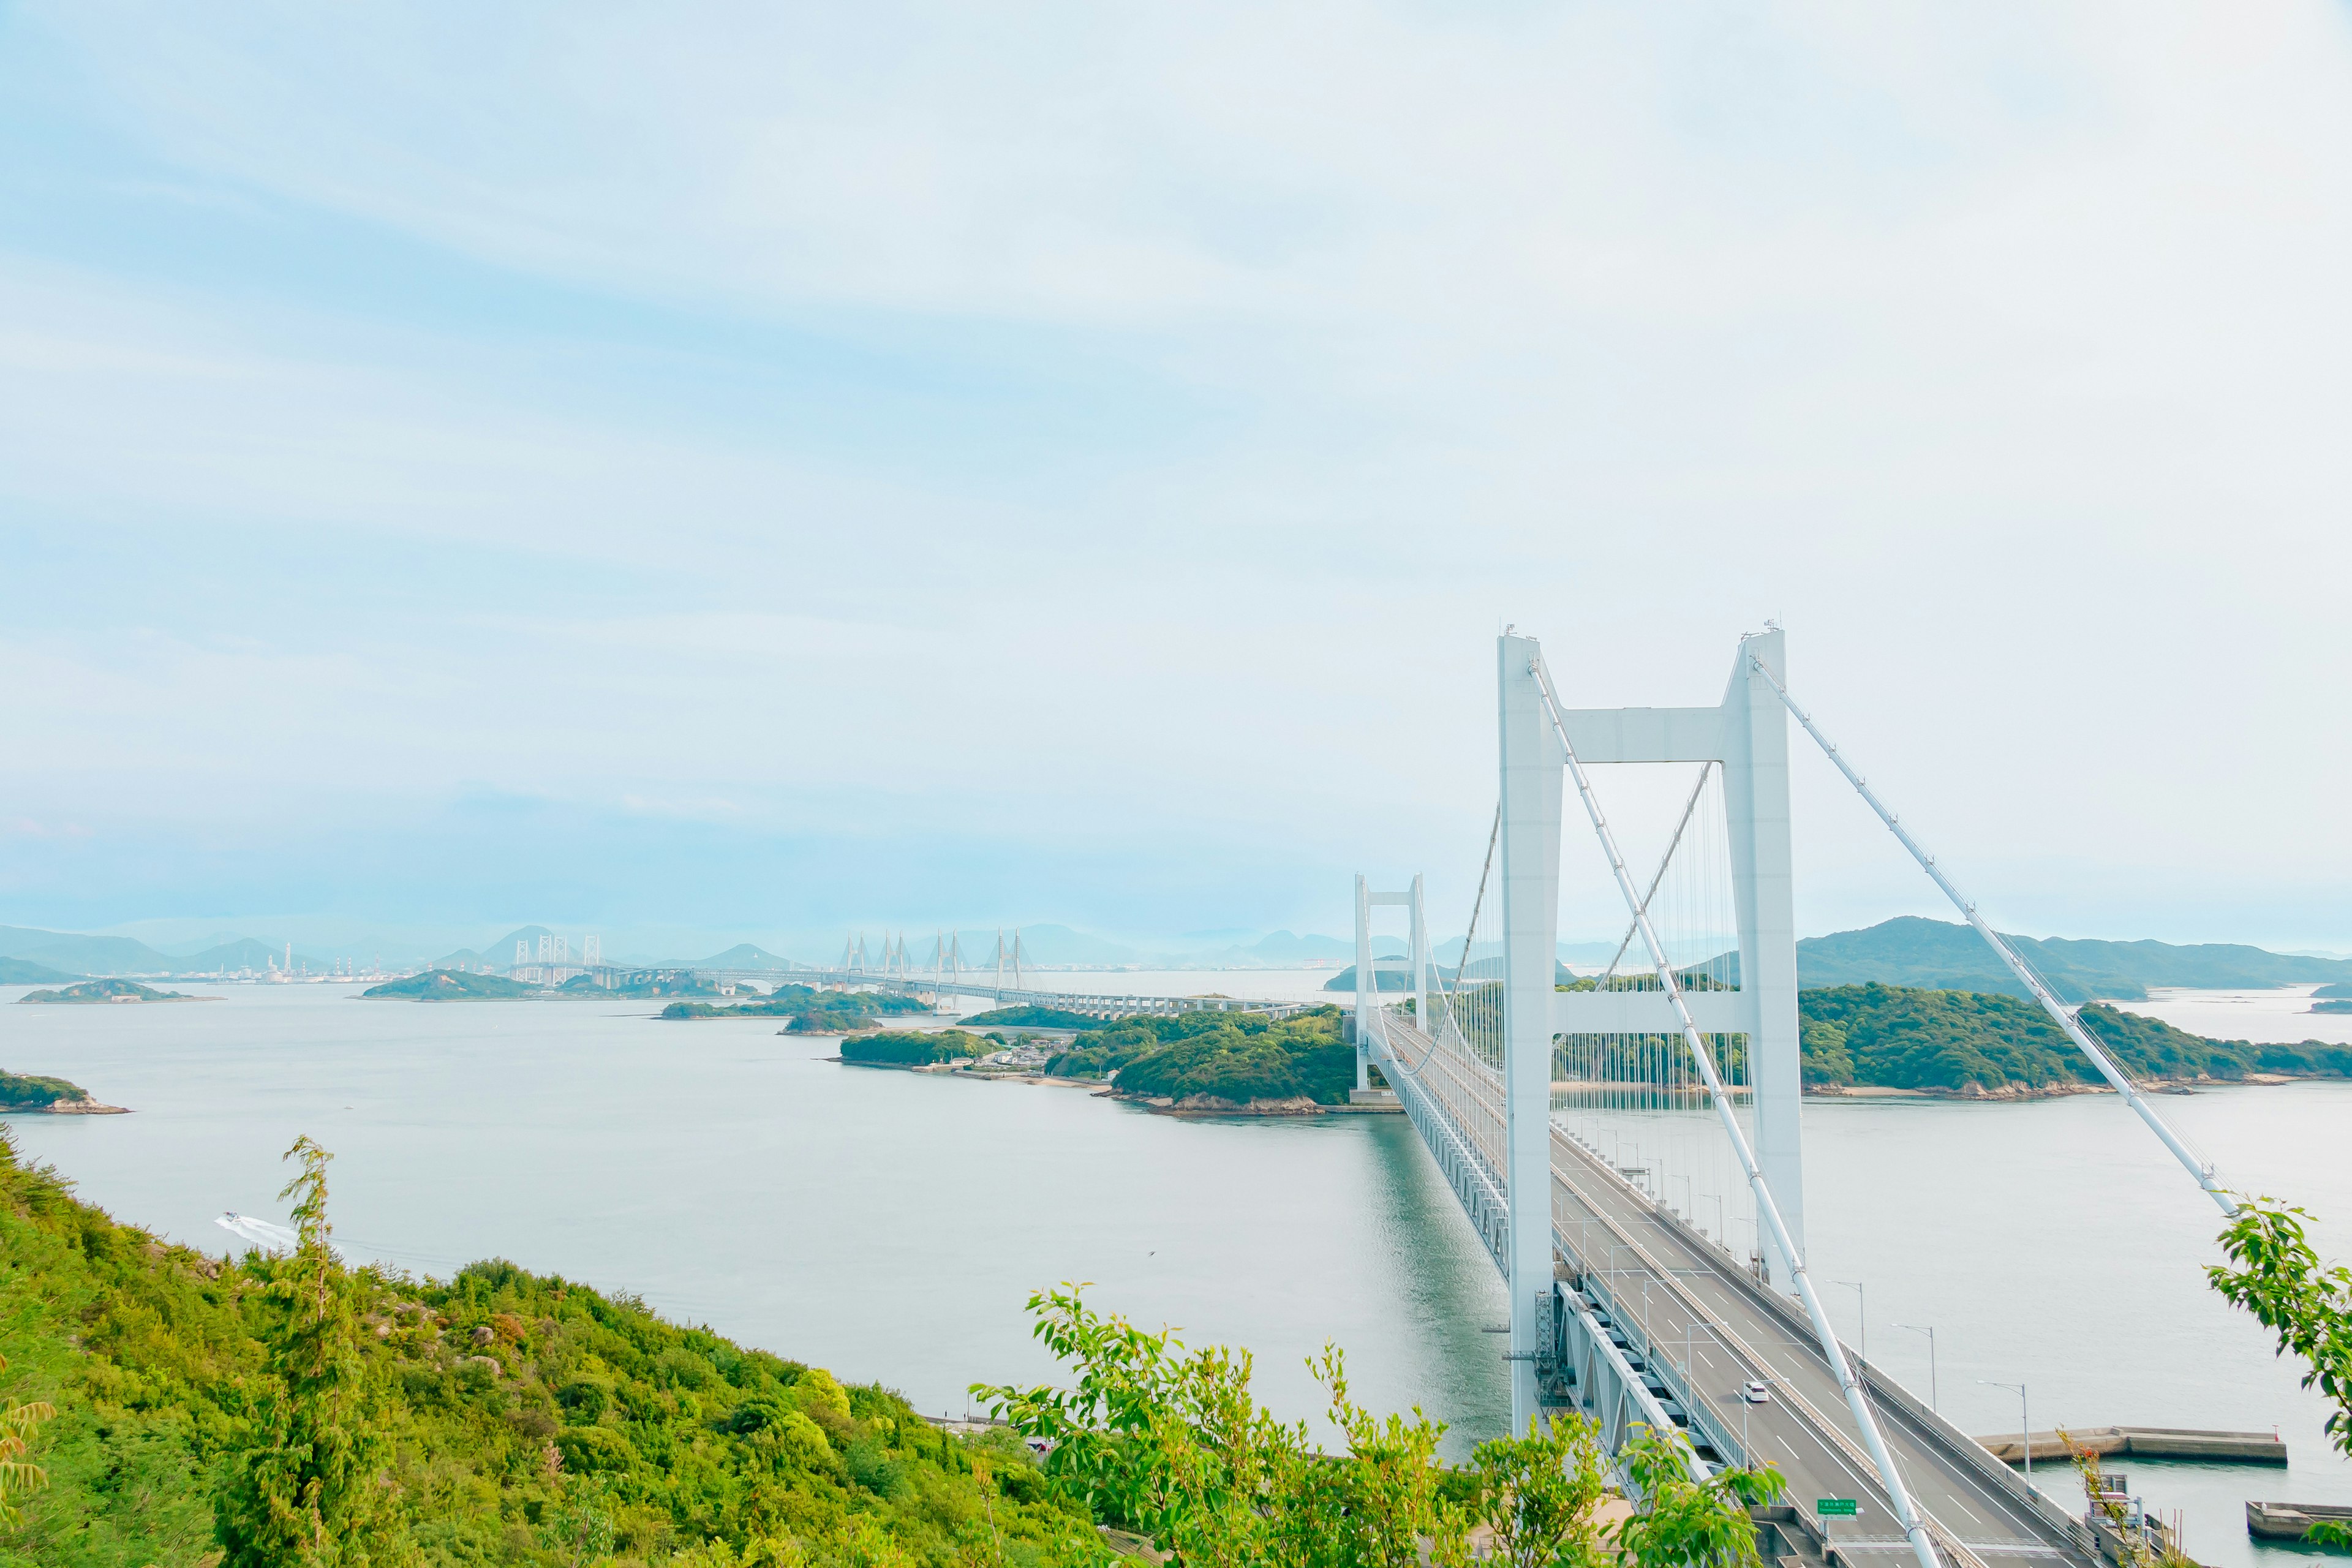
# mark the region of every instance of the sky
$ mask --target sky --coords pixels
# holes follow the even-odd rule
[[[1571,703],[1712,702],[1744,631],[1785,625],[1795,690],[2005,930],[2352,951],[2347,391],[2352,326],[2352,21],[2342,5],[230,5],[0,4],[0,922],[80,930],[495,931],[530,920],[632,946],[1049,921],[1115,936],[1350,928],[1353,876],[1426,877],[1435,926],[1466,919],[1495,797],[1494,636],[1532,632]],[[1937,910],[1935,894],[1818,757],[1799,755],[1794,800],[1801,931]],[[1621,768],[1601,782],[1636,858],[1655,853],[1687,782]],[[1615,897],[1572,842],[1563,934],[1614,936]]]

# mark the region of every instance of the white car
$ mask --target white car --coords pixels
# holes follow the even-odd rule
[[[1747,1403],[1759,1405],[1770,1402],[1770,1394],[1768,1384],[1760,1381],[1749,1380],[1742,1385],[1742,1397]]]

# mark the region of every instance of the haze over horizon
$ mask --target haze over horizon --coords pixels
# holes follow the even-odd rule
[[[1509,622],[1539,637],[1571,702],[1711,702],[1743,631],[1786,624],[1793,687],[2005,931],[2352,951],[2352,777],[2341,368],[2352,348],[2352,21],[2341,6],[1759,9],[1192,7],[1166,14],[901,5],[816,15],[729,4],[678,16],[551,7],[320,16],[279,3],[198,15],[41,0],[0,13],[0,670],[12,700],[0,784],[0,923],[55,929],[497,931],[529,921],[675,941],[1053,922],[1131,942],[1207,930],[1349,932],[1352,876],[1428,876],[1433,923],[1461,929],[1494,805],[1494,635]],[[1810,934],[1948,910],[1798,736],[1798,924]],[[1664,840],[1682,784],[1604,777],[1636,858]],[[1573,832],[1564,937],[1614,938],[1616,899]]]

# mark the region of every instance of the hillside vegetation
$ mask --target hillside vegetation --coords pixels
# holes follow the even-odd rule
[[[361,994],[363,999],[404,1000],[432,1002],[523,998],[541,994],[541,987],[499,975],[452,969],[439,969],[373,986]]]
[[[845,1388],[825,1372],[661,1321],[637,1303],[497,1261],[472,1264],[445,1284],[341,1268],[324,1248],[324,1155],[316,1152],[296,1215],[315,1247],[226,1264],[110,1221],[47,1168],[26,1168],[0,1131],[0,1397],[57,1405],[32,1448],[50,1484],[23,1502],[24,1528],[0,1534],[0,1568],[121,1568],[217,1562],[216,1529],[236,1563],[297,1562],[264,1504],[306,1475],[323,1472],[341,1564],[667,1566],[1054,1564],[1099,1561],[1099,1538],[1014,1440],[967,1442],[928,1426],[898,1395],[878,1387]]]
[[[1814,1087],[1864,1085],[1990,1093],[2098,1082],[2098,1072],[2036,1004],[2008,995],[1873,984],[1806,991],[1800,995],[1804,1077]],[[2352,1076],[2352,1047],[2316,1041],[2280,1044],[2211,1040],[2160,1022],[2094,1003],[2078,1015],[2084,1026],[2137,1077],[2178,1080],[2240,1080],[2251,1074]]]
[[[1039,1028],[1086,1030],[1098,1026],[1103,1021],[1097,1017],[1037,1005],[1022,1005],[998,1008],[964,1018],[961,1022],[967,1026],[980,1027]]]
[[[1115,1077],[1116,1086],[1124,1094],[1183,1100],[1197,1095],[1241,1105],[1255,1100],[1309,1100],[1318,1104],[1345,1104],[1354,1082],[1354,1051],[1340,1037],[1340,1009],[1328,1005],[1276,1022],[1263,1013],[1199,1012],[1132,1017],[1078,1035],[1047,1067],[1050,1076]]]
[[[0,1110],[38,1110],[58,1103],[88,1100],[91,1097],[79,1086],[59,1078],[36,1075],[16,1075],[0,1069]]]
[[[883,1016],[930,1013],[930,1005],[912,997],[881,993],[822,991],[796,984],[780,986],[771,995],[733,1004],[677,1002],[664,1008],[660,1016],[665,1019],[772,1017],[784,1019],[787,1029],[807,1033],[847,1033],[877,1028]]]
[[[18,1000],[23,1004],[47,1005],[99,1005],[170,1002],[195,999],[180,993],[154,989],[128,980],[117,979],[93,979],[62,988],[32,991]]]
[[[961,1028],[932,1031],[887,1031],[847,1037],[841,1043],[842,1060],[859,1064],[910,1067],[951,1061],[961,1058],[977,1060],[998,1047],[992,1042]]]

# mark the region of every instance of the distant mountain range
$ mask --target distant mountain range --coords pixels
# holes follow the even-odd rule
[[[2242,944],[2174,945],[2161,942],[2032,938],[2002,933],[2064,1001],[2142,1000],[2152,988],[2255,989],[2298,984],[2352,982],[2352,961],[2273,952]],[[1905,916],[1860,930],[1798,941],[1799,986],[1809,990],[1871,984],[2026,997],[2026,990],[1974,931],[1962,924]],[[1500,977],[1499,960],[1481,957],[1466,966],[1473,981]],[[1328,990],[1353,991],[1352,964],[1326,984]],[[1404,989],[1402,976],[1383,975],[1383,989]],[[1734,953],[1723,967],[1736,984],[1739,965]],[[1646,963],[1621,963],[1621,971],[1638,972]]]
[[[2153,988],[2264,988],[2303,983],[2352,981],[2352,961],[2274,953],[2242,944],[2174,945],[2162,942],[2032,938],[2003,934],[2065,1001],[2137,1000]],[[1975,931],[1959,923],[1905,916],[1859,930],[1798,942],[1800,985],[1808,989],[1869,983],[2021,995],[2025,990]]]
[[[2315,954],[2279,953],[2243,944],[2178,944],[2011,936],[2014,944],[2067,1001],[2141,999],[2153,988],[2253,988],[2307,983],[2352,984],[2352,960]],[[1809,990],[1868,983],[2022,995],[2021,988],[1975,933],[1958,923],[1905,916],[1861,929],[1799,941],[1800,984]],[[286,946],[243,936],[173,954],[131,937],[0,926],[0,984],[55,984],[83,976],[185,975],[268,968],[285,962]],[[1330,983],[1333,990],[1353,989],[1352,939],[1285,931],[1180,953],[1148,952],[1059,925],[1020,927],[1024,963],[1034,971],[1069,966],[1303,967],[1348,964]],[[652,960],[606,952],[609,962],[642,968],[782,969],[795,962],[748,942],[703,958]],[[520,942],[533,958],[551,927],[521,926],[478,948],[460,948],[434,962],[436,969],[508,969]],[[993,927],[957,931],[966,969],[984,968],[992,957],[997,931]],[[1617,952],[1613,942],[1561,942],[1557,956],[1560,963],[1597,967]],[[1471,948],[1468,973],[1474,980],[1499,973],[1500,942],[1482,942]],[[930,963],[934,933],[905,932],[916,966]],[[1433,954],[1449,965],[1463,953],[1460,936],[1433,942]],[[330,972],[334,963],[297,950],[293,964],[314,974]],[[1381,957],[1402,956],[1403,939],[1385,933],[1374,942]],[[866,932],[868,959],[878,961],[884,936],[879,928]],[[836,949],[799,958],[821,965],[839,962]]]
[[[248,968],[259,970],[286,963],[286,949],[247,937],[184,953],[168,953],[133,938],[55,931],[30,928],[0,927],[0,960],[38,966],[51,972],[39,980],[0,980],[0,984],[45,984],[78,976],[114,976],[142,973],[195,974]],[[292,962],[314,973],[326,972],[330,963],[297,950]]]

